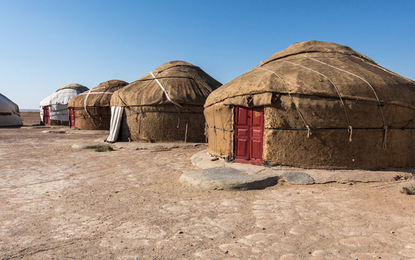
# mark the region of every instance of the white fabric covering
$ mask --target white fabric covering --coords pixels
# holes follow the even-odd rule
[[[43,107],[50,106],[49,111],[50,116],[50,120],[69,121],[69,117],[68,112],[67,105],[70,99],[81,93],[77,90],[73,89],[62,89],[50,95],[40,102],[40,114],[42,122],[43,120]]]
[[[18,105],[13,102],[9,99],[0,93],[0,126],[20,126],[23,124],[20,117]]]
[[[107,137],[106,142],[108,142],[112,143],[117,141],[121,124],[121,121],[124,110],[124,107],[116,106],[112,106],[111,109],[111,113],[110,130],[108,138]]]

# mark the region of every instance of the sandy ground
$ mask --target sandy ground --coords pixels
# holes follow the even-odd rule
[[[415,259],[415,197],[400,193],[403,182],[378,183],[334,184],[299,186],[282,183],[262,190],[244,191],[205,191],[178,181],[182,172],[194,170],[189,157],[207,147],[183,148],[164,151],[118,149],[112,152],[97,153],[92,150],[77,150],[70,148],[75,142],[92,141],[104,136],[50,133],[41,133],[46,129],[23,127],[0,129],[0,259],[360,259]],[[39,118],[23,117],[25,125],[37,123]]]

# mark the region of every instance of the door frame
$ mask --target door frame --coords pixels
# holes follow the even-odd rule
[[[75,129],[75,119],[74,108],[69,108],[69,121],[70,129]]]
[[[258,107],[251,107],[235,106],[234,109],[234,162],[247,163],[257,165],[263,165],[263,160],[262,156],[263,154],[263,143],[264,121],[264,106]],[[238,126],[238,115],[240,108],[248,110],[248,115],[247,113],[248,121],[249,139],[247,143],[248,147],[247,150],[248,156],[242,156],[238,158],[237,153],[238,155],[238,129],[245,128]],[[256,137],[253,138],[254,130],[255,130],[258,130],[258,126],[253,126],[252,121],[253,123],[253,117],[255,110],[257,110],[259,109],[261,113],[260,134],[260,138]],[[253,148],[254,150],[253,140],[260,140],[260,148],[259,146],[260,152],[260,158],[253,158]],[[256,135],[259,133],[256,131]]]
[[[47,106],[43,107],[43,121],[44,125],[50,125],[50,106]],[[47,112],[47,113],[44,112],[48,111]]]

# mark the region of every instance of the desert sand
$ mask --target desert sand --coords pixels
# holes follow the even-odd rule
[[[195,170],[189,157],[206,148],[206,144],[197,147],[157,150],[142,150],[120,149],[99,153],[89,149],[73,149],[72,144],[79,142],[89,142],[105,137],[105,135],[87,134],[70,134],[58,131],[45,133],[45,127],[28,127],[39,122],[36,116],[22,116],[25,126],[21,128],[0,128],[0,259],[352,259],[415,259],[415,197],[399,193],[405,181],[339,184],[335,183],[302,186],[283,183],[261,190],[239,191],[204,190],[178,181],[183,172]]]

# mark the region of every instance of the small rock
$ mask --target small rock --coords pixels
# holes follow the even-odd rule
[[[292,184],[301,185],[307,185],[314,184],[314,180],[312,177],[305,173],[301,172],[286,172],[280,175],[283,177],[285,181]]]
[[[415,195],[415,182],[408,182],[407,184],[406,182],[402,188],[401,193],[403,193],[407,195]]]

